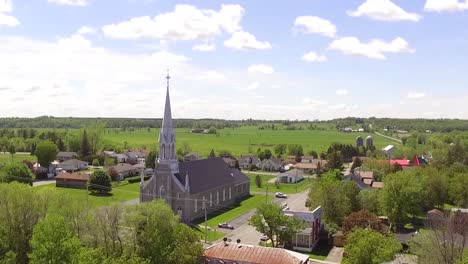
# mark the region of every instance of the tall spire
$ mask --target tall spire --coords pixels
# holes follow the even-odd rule
[[[165,104],[164,115],[160,132],[159,139],[160,152],[159,157],[162,160],[175,160],[175,134],[173,126],[170,101],[169,90],[169,81],[171,77],[169,75],[169,69],[166,77],[167,81],[167,85],[166,96]]]

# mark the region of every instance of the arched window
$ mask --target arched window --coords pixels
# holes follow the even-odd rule
[[[165,146],[166,145],[162,144],[162,150],[160,151],[162,151],[161,155],[162,153],[161,158],[163,159],[167,158],[165,156]]]

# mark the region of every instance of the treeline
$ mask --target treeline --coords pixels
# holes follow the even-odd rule
[[[174,119],[174,126],[177,128],[199,128],[206,129],[212,127],[219,129],[246,126],[258,126],[262,129],[286,129],[293,130],[297,129],[320,130],[325,129],[323,125],[330,125],[338,130],[346,127],[359,128],[363,128],[367,130],[377,129],[400,130],[405,130],[415,132],[424,132],[428,130],[435,132],[468,131],[468,124],[467,120],[453,119],[408,119],[386,118],[364,118],[348,117],[330,120],[256,120],[252,119],[238,120],[208,119]],[[145,118],[84,118],[62,117],[42,116],[33,118],[0,118],[0,128],[80,128],[89,126],[97,122],[102,122],[106,123],[108,128],[160,128],[161,124],[161,119]]]
[[[88,264],[100,263],[107,264],[118,264],[122,263],[139,264],[168,263],[193,264],[200,263],[203,250],[199,234],[185,224],[180,223],[179,219],[166,204],[163,200],[156,200],[152,202],[133,206],[123,206],[119,204],[94,210],[88,206],[86,201],[74,199],[50,189],[44,190],[37,190],[21,183],[0,183],[0,263],[17,263],[22,264],[33,263],[65,263]]]

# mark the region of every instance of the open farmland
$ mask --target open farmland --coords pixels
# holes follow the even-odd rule
[[[186,142],[191,148],[193,152],[201,153],[205,157],[213,148],[215,151],[224,150],[230,150],[235,156],[249,152],[249,144],[252,151],[254,151],[258,148],[269,148],[273,150],[274,145],[279,144],[302,144],[305,153],[311,150],[319,152],[327,150],[331,143],[355,144],[355,139],[359,134],[363,137],[367,136],[367,133],[343,133],[332,130],[260,130],[256,127],[242,127],[238,128],[229,128],[217,130],[217,134],[203,134],[189,133],[190,129],[176,129],[177,149]],[[159,133],[159,129],[140,129],[140,130],[121,132],[123,131],[110,130],[104,135],[104,139],[123,148],[125,140],[130,148],[151,147],[155,147],[157,143]],[[374,134],[374,143],[377,149],[382,148],[390,144],[394,145],[398,143]]]

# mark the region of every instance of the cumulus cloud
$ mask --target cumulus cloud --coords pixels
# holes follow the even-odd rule
[[[347,95],[349,92],[347,89],[339,89],[335,91],[336,95],[341,96]]]
[[[295,19],[295,24],[294,22],[295,29],[302,31],[306,33],[314,33],[322,35],[329,37],[335,37],[337,30],[335,25],[328,20],[315,16],[300,16]]]
[[[86,6],[88,5],[88,1],[86,0],[46,0],[50,3],[61,5],[78,6]]]
[[[407,98],[410,99],[419,99],[424,97],[427,95],[423,92],[410,92],[409,94],[408,92]]]
[[[267,41],[261,41],[257,40],[255,36],[250,33],[243,31],[237,31],[232,34],[231,38],[225,41],[224,40],[224,45],[227,47],[239,50],[263,50],[270,49],[272,48],[271,44]]]
[[[468,0],[463,1],[457,0],[427,0],[425,4],[424,9],[426,12],[452,12],[468,10]]]
[[[247,85],[248,86],[238,87],[237,90],[241,91],[245,91],[250,92],[257,90],[260,86],[260,83],[258,82],[253,82]]]
[[[322,62],[327,60],[327,58],[323,55],[318,54],[315,52],[308,52],[302,56],[302,60],[310,62]]]
[[[390,42],[386,42],[378,39],[371,40],[370,42],[366,43],[361,42],[358,38],[354,37],[345,37],[335,40],[329,45],[329,49],[338,51],[346,55],[351,55],[368,57],[368,58],[386,60],[385,53],[412,53],[415,51],[410,48],[407,41],[400,37],[396,38]]]
[[[81,35],[94,34],[96,33],[96,29],[91,27],[85,26],[80,27],[77,31],[77,34]]]
[[[256,64],[248,67],[248,72],[253,73],[271,74],[274,72],[274,68],[268,65],[262,64]]]
[[[14,27],[20,24],[17,18],[11,15],[13,8],[12,1],[10,0],[0,0],[0,28],[2,25],[5,26]]]
[[[206,52],[213,51],[217,50],[216,49],[216,45],[214,44],[198,44],[200,45],[196,45],[191,48],[194,50]]]
[[[375,20],[384,21],[411,21],[416,22],[420,20],[421,16],[416,13],[411,13],[406,11],[394,3],[389,0],[367,0],[356,9],[358,10],[351,11],[347,11],[348,15],[356,17],[365,16]],[[442,0],[440,1],[446,1]]]
[[[174,11],[160,14],[152,18],[148,16],[135,17],[123,22],[103,26],[102,29],[106,37],[118,39],[136,39],[149,38],[179,40],[197,40],[208,39],[221,34],[224,32],[228,33],[232,33],[241,29],[240,23],[245,10],[239,5],[222,5],[219,11],[208,9],[200,9],[192,5],[180,4],[175,6]]]

